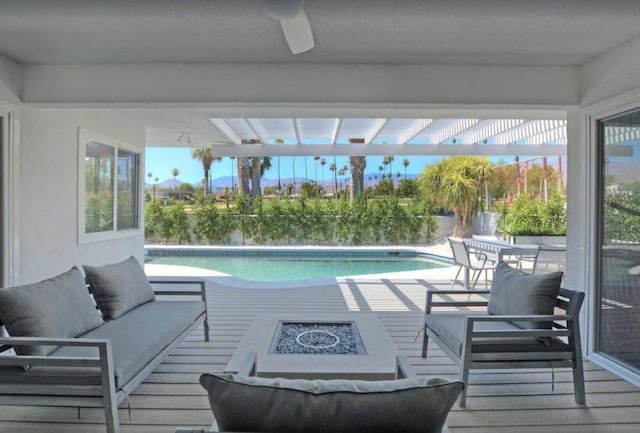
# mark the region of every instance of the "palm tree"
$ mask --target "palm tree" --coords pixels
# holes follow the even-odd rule
[[[320,160],[320,156],[314,156],[315,164],[315,182],[317,185],[318,181],[318,161]]]
[[[364,172],[366,168],[366,156],[350,156],[349,161],[351,173],[351,198],[352,200],[364,191]],[[368,180],[371,180],[370,176]]]
[[[390,155],[384,156],[383,163],[385,167],[388,165],[389,165],[389,171],[392,172],[392,163],[394,160],[394,156]]]
[[[148,171],[147,176],[149,179],[149,187],[151,187],[152,183],[153,172],[149,172]]]
[[[296,182],[295,165],[295,156],[292,157],[293,175],[293,192],[294,196],[296,192],[295,185],[296,187]]]
[[[177,176],[181,173],[180,172],[178,168],[173,168],[171,171],[171,173],[174,179],[173,180],[173,185],[172,190],[175,191],[176,181]]]
[[[405,169],[405,173],[404,174],[405,180],[407,177],[407,167],[409,166],[410,162],[408,159],[404,159],[403,161],[403,165]]]
[[[438,163],[427,167],[419,176],[418,183],[424,195],[433,199],[437,205],[453,212],[455,221],[453,237],[468,237],[473,231],[472,224],[478,203],[477,197],[481,194],[484,178],[483,172],[488,163],[488,158],[472,156],[454,156],[443,160]]]
[[[336,164],[335,162],[331,164],[329,168],[332,173],[333,173],[334,179],[334,189],[333,187],[334,193],[334,198],[336,198],[337,190],[337,174],[336,172],[337,168]]]
[[[326,159],[324,158],[323,157],[320,161],[320,162],[322,169],[322,183],[324,188],[324,179],[325,181],[324,172],[324,167],[326,163]]]
[[[211,166],[214,161],[221,161],[222,157],[215,157],[212,155],[212,151],[210,147],[205,148],[191,148],[191,154],[192,158],[198,160],[202,163],[204,174],[204,183],[203,187],[205,196],[211,192],[210,177],[210,170]]]
[[[282,191],[281,179],[280,162],[280,155],[278,155],[277,158],[277,172],[278,178],[277,187],[278,193],[278,197],[279,199]],[[284,144],[284,139],[280,138],[278,138],[274,140],[276,144]]]
[[[231,166],[232,188],[231,186],[232,197],[233,195],[234,199],[236,194],[235,187],[235,181],[234,168],[234,164],[235,156],[230,156]]]
[[[153,190],[153,197],[154,201],[156,200],[156,196],[157,184],[159,180],[159,177],[156,176],[154,179]]]

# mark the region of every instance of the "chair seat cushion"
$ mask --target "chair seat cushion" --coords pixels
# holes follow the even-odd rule
[[[562,279],[563,272],[556,272],[540,274],[529,274],[520,270],[512,268],[503,262],[499,262],[494,273],[488,307],[489,314],[498,315],[552,315],[554,310]],[[551,322],[537,322],[519,321],[514,323],[521,328],[528,329],[548,329],[552,326]]]
[[[541,352],[569,351],[568,345],[561,340],[556,338],[545,341],[532,337],[515,337],[513,338],[474,338],[472,349],[472,353]],[[442,314],[429,314],[425,316],[425,323],[428,329],[438,336],[447,347],[460,357],[462,353],[462,349],[466,330],[466,314],[460,313],[444,313]],[[474,331],[521,331],[521,328],[509,322],[487,322],[479,321],[474,324]]]
[[[228,375],[203,374],[199,381],[208,392],[209,401],[220,431],[289,432],[356,432],[360,433],[377,432],[437,433],[441,431],[449,411],[464,387],[464,383],[421,377],[387,381],[274,379]]]
[[[154,301],[140,306],[118,318],[82,335],[81,338],[98,339],[111,339],[116,387],[118,390],[127,383],[160,352],[169,345],[205,311],[204,303],[197,301]],[[69,379],[81,384],[93,384],[99,379],[99,370],[92,368],[75,368],[40,366],[32,366],[22,379],[27,383],[43,382],[54,383]],[[89,357],[98,355],[94,348],[72,346],[74,347],[61,347],[52,352],[50,356],[80,356]]]

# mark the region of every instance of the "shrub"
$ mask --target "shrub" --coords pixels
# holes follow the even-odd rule
[[[567,224],[566,213],[566,202],[565,198],[558,195],[551,196],[545,204],[545,199],[529,197],[525,195],[521,195],[508,206],[505,206],[498,225],[499,232],[508,236],[561,236],[566,235],[566,228]]]

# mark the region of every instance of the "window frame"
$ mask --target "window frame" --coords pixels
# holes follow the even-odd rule
[[[142,217],[143,213],[141,195],[143,190],[141,183],[142,176],[141,172],[143,152],[118,140],[81,128],[79,128],[78,139],[78,234],[78,244],[82,244],[137,236],[142,234]],[[95,142],[113,148],[112,178],[113,204],[113,227],[109,230],[86,233],[86,178],[85,161],[88,142]],[[135,227],[118,230],[118,160],[119,150],[123,150],[136,156],[136,165],[135,196],[134,213]]]

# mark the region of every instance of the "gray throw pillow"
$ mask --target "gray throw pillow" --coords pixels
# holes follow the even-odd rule
[[[68,271],[52,278],[28,285],[0,289],[0,320],[5,326],[10,336],[19,337],[48,337],[63,338],[76,337],[102,324],[103,321],[88,291],[81,272],[76,266]],[[54,350],[57,346],[15,346],[15,352],[20,355],[28,355],[43,356]]]
[[[549,315],[553,314],[562,279],[563,272],[557,272],[538,274],[530,274],[513,268],[500,261],[495,270],[492,282],[488,308],[488,313],[494,315]],[[513,324],[524,329],[540,329],[551,328],[552,322],[517,321]]]
[[[464,388],[464,383],[421,377],[383,381],[343,380],[313,380],[248,377],[233,375],[202,374],[199,381],[207,391],[211,407],[220,431],[253,432],[306,432],[361,433],[401,431],[407,433],[441,433],[448,413],[457,398]]]
[[[106,320],[116,319],[137,306],[155,300],[155,294],[141,266],[134,257],[130,258],[122,262],[97,267],[85,265],[84,270],[89,286],[98,306]]]

